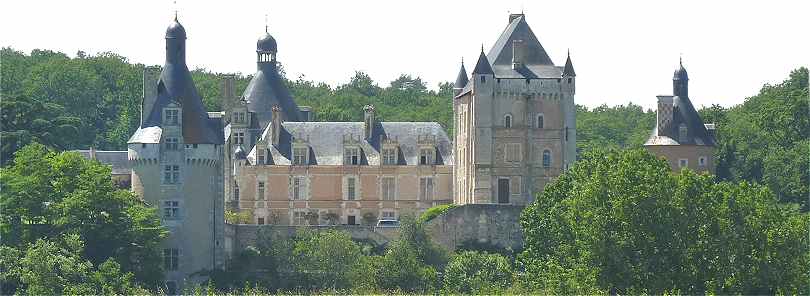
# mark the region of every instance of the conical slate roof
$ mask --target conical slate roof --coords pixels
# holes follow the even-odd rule
[[[301,121],[300,110],[290,94],[278,72],[275,62],[263,62],[261,61],[257,63],[257,71],[242,95],[247,102],[247,110],[255,114],[256,122],[252,124],[254,128],[264,129],[272,119],[272,107],[277,104],[281,109],[281,113],[284,121]],[[266,36],[257,43],[257,51],[264,50],[262,42]]]
[[[473,74],[494,74],[494,72],[482,48],[482,49],[475,67],[472,73]]]
[[[176,18],[166,31],[167,52],[165,64],[157,82],[157,96],[151,110],[143,110],[147,115],[141,126],[129,141],[131,143],[142,143],[153,142],[156,130],[147,128],[154,127],[163,128],[163,110],[166,106],[173,104],[179,106],[182,128],[183,142],[191,144],[218,144],[223,143],[221,124],[215,120],[209,118],[186,64],[185,57],[185,30]]]
[[[467,84],[469,80],[466,71],[463,61],[462,61],[460,70],[454,85],[454,88],[460,89],[464,88]]]
[[[563,74],[563,76],[576,76],[576,73],[575,73],[571,60],[570,55],[569,53],[564,67]]]

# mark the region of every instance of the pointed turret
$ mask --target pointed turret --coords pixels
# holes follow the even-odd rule
[[[485,54],[482,45],[482,48],[477,62],[472,74],[489,74],[494,75],[494,72]]]
[[[674,72],[673,79],[673,95],[681,97],[688,97],[688,80],[689,80],[687,72],[683,65],[682,58],[679,61],[679,69]]]
[[[165,34],[166,44],[166,59],[156,87],[157,92],[155,100],[150,110],[143,110],[144,118],[139,131],[149,127],[164,127],[164,125],[180,125],[184,143],[193,144],[218,144],[223,142],[222,131],[218,129],[218,124],[209,118],[186,64],[185,58],[186,32],[175,16],[174,20],[167,29]],[[150,138],[148,134],[136,131],[129,143],[140,143],[146,141]],[[163,114],[166,109],[171,109],[171,115]]]
[[[575,77],[577,75],[576,74],[573,67],[570,55],[570,51],[568,54],[568,55],[564,68],[563,72],[563,76]]]
[[[461,91],[467,84],[469,80],[468,79],[467,73],[464,64],[463,60],[462,58],[461,67],[454,85],[454,95],[458,95]]]
[[[257,41],[257,71],[245,90],[242,96],[246,99],[248,111],[252,113],[256,121],[250,123],[250,127],[262,130],[271,122],[273,116],[272,107],[276,105],[280,107],[280,113],[284,121],[300,121],[301,119],[299,107],[297,105],[283,82],[276,65],[277,44],[275,39],[270,35],[266,28],[265,34]]]

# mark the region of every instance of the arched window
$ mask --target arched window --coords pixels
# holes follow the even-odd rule
[[[551,151],[547,149],[543,151],[542,156],[542,163],[544,168],[550,168],[551,166],[552,159],[551,156]]]
[[[538,114],[536,120],[536,128],[541,129],[545,128],[544,127],[544,115],[541,113],[542,114]]]
[[[679,125],[679,142],[687,142],[688,132],[687,126],[683,123]]]
[[[512,126],[512,116],[510,114],[506,114],[504,117],[504,127],[509,128],[513,127]]]

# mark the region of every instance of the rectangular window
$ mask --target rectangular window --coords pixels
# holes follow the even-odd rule
[[[163,248],[164,270],[174,271],[178,270],[179,260],[179,249],[175,248]]]
[[[506,149],[505,150],[505,161],[508,162],[519,162],[522,160],[521,145],[520,143],[509,143],[505,145]]]
[[[179,211],[180,213],[179,201],[163,201],[163,218],[167,220],[170,220],[179,219]]]
[[[293,212],[293,225],[306,225],[306,210],[297,211],[299,210]]]
[[[240,123],[245,123],[246,121],[246,114],[243,112],[238,112],[237,114],[236,112],[237,118],[237,122]]]
[[[430,148],[423,148],[421,149],[420,150],[420,165],[432,165],[434,164],[434,160],[433,155],[434,149]]]
[[[300,176],[293,176],[295,177],[291,177],[292,193],[292,199],[295,200],[304,200],[306,196],[306,189],[307,191],[306,185],[305,178]]]
[[[306,146],[302,148],[294,148],[293,151],[293,164],[296,165],[307,165],[308,163],[308,159],[309,150]]]
[[[257,164],[265,164],[265,155],[259,152],[257,152]]]
[[[263,217],[259,217],[258,219],[257,217],[257,224],[260,225],[264,225],[265,223],[265,219]]]
[[[360,161],[359,150],[358,148],[345,148],[344,153],[344,164],[347,165],[358,165]]]
[[[257,185],[257,200],[264,200],[265,198],[265,182],[258,182]]]
[[[395,188],[395,180],[397,180],[393,177],[383,177],[381,181],[382,183],[382,194],[383,200],[395,200],[396,189]]]
[[[688,159],[679,159],[679,163],[678,164],[679,168],[684,168],[688,166]]]
[[[700,156],[702,157],[699,157],[698,161],[699,166],[706,166],[706,157],[704,156]]]
[[[240,198],[240,191],[238,185],[234,185],[234,200],[239,200]]]
[[[356,179],[353,177],[349,177],[345,180],[347,180],[347,186],[346,199],[349,200],[356,200]]]
[[[165,112],[165,123],[168,125],[177,125],[179,122],[179,110],[177,109],[166,109]]]
[[[425,201],[429,201],[433,200],[433,178],[431,177],[422,177],[424,178],[420,178],[420,197],[419,195],[420,200]]]
[[[165,139],[165,146],[166,150],[178,150],[179,145],[178,142],[178,138],[177,138],[170,137]]]
[[[387,149],[383,149],[383,165],[396,165],[398,161],[397,156],[397,152],[396,148],[385,148]]]
[[[175,184],[179,183],[179,165],[165,165],[164,168],[164,184]]]
[[[234,144],[236,145],[240,145],[244,144],[244,136],[245,138],[244,132],[235,132],[234,135]]]

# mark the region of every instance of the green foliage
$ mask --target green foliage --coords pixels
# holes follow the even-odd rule
[[[519,259],[527,271],[523,279],[532,290],[545,290],[564,294],[604,291],[635,294],[644,293],[659,294],[670,291],[692,294],[714,293],[723,294],[748,294],[801,293],[810,288],[807,276],[810,257],[806,232],[810,223],[808,215],[778,204],[773,194],[766,188],[745,183],[715,183],[712,176],[695,174],[687,169],[673,176],[667,164],[642,150],[629,150],[618,152],[593,151],[587,154],[574,167],[548,186],[536,202],[524,210],[520,221],[524,230],[525,250]]]
[[[0,266],[4,271],[2,276],[4,281],[16,281],[26,289],[20,294],[41,295],[86,294],[122,295],[146,292],[134,285],[134,277],[132,273],[126,273],[122,272],[118,263],[110,258],[95,268],[92,263],[82,258],[83,248],[83,243],[78,235],[72,234],[53,240],[39,239],[23,251],[12,247],[4,246],[0,247]]]
[[[111,179],[110,167],[88,160],[75,153],[55,153],[38,144],[31,144],[18,151],[13,162],[7,167],[0,169],[0,184],[3,189],[0,193],[0,235],[4,238],[2,245],[22,249],[42,238],[55,239],[70,233],[78,233],[84,243],[82,256],[97,266],[110,259],[117,261],[125,272],[133,272],[139,281],[152,285],[158,282],[162,277],[160,262],[159,244],[165,233],[155,209],[147,206],[131,192],[116,188]]]
[[[362,254],[359,246],[352,241],[348,233],[333,231],[323,232],[303,232],[295,242],[293,252],[296,277],[303,287],[312,288],[316,290],[331,289],[345,289],[351,287],[351,273],[356,272],[365,272],[358,268]]]
[[[224,214],[224,218],[227,223],[234,224],[247,224],[252,223],[252,217],[253,217],[252,213],[245,211],[232,211],[226,209]]]
[[[483,253],[472,251],[468,251],[455,254],[444,270],[444,290],[449,293],[476,294],[495,294],[508,288],[511,284],[513,273],[511,264],[506,257],[496,254]]]
[[[792,72],[787,80],[777,85],[764,85],[758,95],[747,98],[743,104],[727,109],[716,106],[701,110],[700,114],[715,121],[703,120],[717,123],[717,134],[720,144],[717,154],[717,176],[723,180],[757,182],[767,185],[776,195],[780,201],[800,204],[804,212],[810,210],[808,202],[810,178],[810,141],[810,110],[808,106],[808,69],[803,67]]]
[[[640,106],[631,103],[626,106],[622,105],[611,107],[602,105],[591,110],[583,106],[577,106],[576,115],[577,139],[577,148],[580,153],[595,148],[627,148],[640,147],[646,141],[655,125],[655,112],[650,110],[646,111]]]
[[[448,204],[446,205],[442,205],[431,207],[421,214],[418,220],[419,223],[425,223],[446,212],[453,208],[458,206],[454,204]]]

